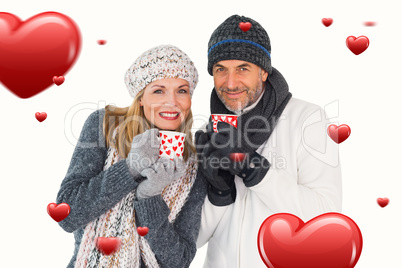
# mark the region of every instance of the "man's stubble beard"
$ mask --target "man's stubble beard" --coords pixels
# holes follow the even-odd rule
[[[253,95],[252,97],[248,96],[250,91],[248,88],[246,88],[242,89],[242,91],[246,91],[247,95],[246,102],[243,106],[240,101],[236,103],[238,104],[236,108],[233,108],[229,107],[227,102],[223,96],[224,91],[225,92],[236,92],[241,91],[236,88],[235,90],[230,90],[226,88],[219,88],[217,91],[220,93],[217,93],[218,97],[228,110],[235,113],[239,113],[240,112],[254,103],[260,96],[260,94],[262,94],[264,82],[263,84],[262,80],[261,70],[260,68],[259,77],[259,83],[256,89],[255,91],[254,89]]]

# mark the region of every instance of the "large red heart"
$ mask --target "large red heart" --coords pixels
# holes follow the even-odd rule
[[[358,55],[365,51],[368,48],[369,44],[369,39],[365,36],[360,36],[356,38],[355,36],[348,36],[346,40],[347,47],[356,55]]]
[[[57,12],[46,12],[38,14],[23,22],[16,16],[10,13],[0,12],[0,81],[12,92],[20,98],[29,98],[41,92],[53,84],[53,77],[65,74],[71,67],[78,56],[81,45],[81,38],[79,30],[74,21],[65,15]]]
[[[329,137],[337,143],[341,143],[347,139],[350,135],[351,134],[351,130],[349,126],[345,124],[338,126],[333,124],[329,126],[327,130]]]
[[[337,213],[326,213],[314,218],[306,223],[299,218],[291,214],[285,213],[279,213],[268,217],[261,225],[258,235],[258,247],[260,255],[266,266],[270,268],[298,268],[302,267],[315,268],[351,268],[355,266],[360,256],[362,248],[362,236],[359,228],[355,222],[347,216]]]
[[[59,222],[66,218],[69,215],[70,211],[70,206],[66,203],[61,203],[57,205],[56,203],[49,203],[47,207],[47,211],[50,216],[57,222]]]
[[[121,242],[120,238],[114,237],[98,237],[96,240],[96,246],[100,252],[101,251],[103,255],[111,255],[115,253],[115,252],[119,250],[121,243]]]

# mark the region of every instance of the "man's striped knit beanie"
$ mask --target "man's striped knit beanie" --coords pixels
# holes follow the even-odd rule
[[[271,47],[268,35],[264,28],[257,22],[250,18],[237,15],[233,15],[225,20],[212,34],[208,44],[208,71],[211,76],[212,74],[212,69],[214,64],[220,61],[227,60],[241,60],[253,63],[270,73],[272,69],[271,62]]]

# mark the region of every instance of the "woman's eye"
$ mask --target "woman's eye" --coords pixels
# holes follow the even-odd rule
[[[184,89],[180,89],[179,92],[180,93],[184,93],[184,94],[188,93],[188,90]]]
[[[157,90],[156,90],[152,93],[157,94],[161,94],[162,92],[163,91],[159,89]]]

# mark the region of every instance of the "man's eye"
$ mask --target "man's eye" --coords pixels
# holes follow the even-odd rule
[[[247,71],[248,69],[244,67],[240,68],[241,71]]]

